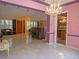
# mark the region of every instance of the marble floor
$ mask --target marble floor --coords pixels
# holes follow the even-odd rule
[[[13,45],[11,45],[10,50],[10,54],[11,55],[7,56],[7,51],[0,51],[0,59],[79,59],[79,51],[78,51],[64,47],[65,46],[55,45],[57,46],[49,45],[48,45],[46,41],[42,40],[31,40],[33,41],[27,44],[26,39],[23,34],[23,36],[21,35],[12,35],[10,36],[4,36],[4,39],[12,39]]]

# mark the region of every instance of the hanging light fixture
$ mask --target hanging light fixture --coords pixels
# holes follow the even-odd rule
[[[62,12],[61,1],[62,0],[51,0],[51,4],[47,7],[46,14],[52,15],[50,14],[52,14],[56,15],[61,13]]]

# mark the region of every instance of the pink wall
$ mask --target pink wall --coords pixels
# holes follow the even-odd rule
[[[67,42],[66,43],[68,44],[66,44],[68,47],[75,48],[79,49],[79,3],[75,3],[70,5],[64,6],[64,11],[67,11],[68,13],[68,31],[67,38]],[[50,16],[50,21],[49,19],[50,23],[50,25],[49,29],[50,27],[49,32],[49,42],[51,45],[54,41],[54,34],[51,33],[55,33],[55,17],[54,16]]]
[[[55,19],[56,21],[55,16],[51,15],[50,18],[50,22],[49,27],[50,25],[49,30],[49,44],[53,44],[54,42],[55,29]]]
[[[68,31],[67,38],[67,42],[66,43],[68,44],[66,44],[68,47],[75,48],[79,49],[79,3],[74,3],[76,4],[72,4],[70,5],[64,6],[64,11],[67,11],[68,13]],[[50,16],[50,24],[49,37],[49,43],[53,43],[54,41],[54,34],[50,34],[52,33],[55,33],[55,17],[54,16]]]
[[[67,12],[68,10],[68,34],[73,35],[79,35],[79,3],[75,3],[77,4],[73,4],[66,6],[64,6],[64,8]],[[46,10],[46,6],[44,5],[40,5],[42,4],[29,0],[1,0],[3,1],[15,4],[24,6],[36,9],[44,11]],[[51,16],[50,15],[50,19],[48,19],[50,24],[48,25],[51,27],[48,27],[49,29],[48,33],[49,37],[49,43],[53,43],[54,39],[54,34],[53,34],[55,31],[55,18]],[[78,45],[79,41],[79,37],[78,36],[74,37],[76,36],[67,36],[68,40],[67,38],[67,46],[72,47],[79,48],[79,43]]]
[[[53,44],[54,40],[54,34],[55,30],[54,32],[55,26],[55,18],[54,20],[55,17],[53,15],[49,16],[48,14],[47,19],[47,24],[46,33],[46,37],[48,41],[49,44]]]
[[[12,3],[12,4],[21,5],[21,6],[29,7],[29,8],[37,9],[38,10],[46,11],[46,6],[36,2],[30,0],[0,0],[4,2]],[[48,36],[47,39],[48,39],[49,43],[53,43],[54,37],[53,38],[54,34],[52,34],[54,32],[54,18],[51,15],[49,19],[47,19],[49,22],[46,23],[49,25],[46,27],[49,28],[49,30],[47,30],[47,34]],[[50,26],[51,24],[52,26]],[[50,21],[49,20],[50,20]],[[52,20],[53,20],[53,21]],[[51,34],[50,34],[51,33]]]
[[[19,5],[27,7],[36,9],[40,10],[45,11],[46,7],[45,9],[46,6],[36,2],[29,0],[0,0],[3,1],[10,3]]]
[[[64,8],[67,12],[68,10],[68,33],[69,35],[67,37],[67,46],[74,48],[78,48],[79,50],[79,3],[74,3],[76,4],[67,5],[69,6],[64,6]]]

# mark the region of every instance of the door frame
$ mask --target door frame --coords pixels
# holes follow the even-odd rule
[[[55,42],[53,43],[65,46],[67,46],[67,42],[68,36],[67,38],[68,34],[68,15],[69,17],[68,11],[65,11],[61,13],[67,13],[67,19],[66,30],[66,40],[65,45],[60,43],[57,43],[57,28],[58,22],[57,24],[58,19],[56,14],[55,25],[56,23],[55,28],[55,40],[54,38]]]

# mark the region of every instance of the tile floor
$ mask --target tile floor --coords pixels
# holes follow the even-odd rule
[[[12,42],[13,40],[13,44],[10,48],[10,56],[7,56],[7,51],[0,51],[0,59],[79,59],[79,51],[78,51],[64,47],[64,46],[57,45],[55,46],[51,45],[51,46],[47,44],[44,40],[33,40],[32,43],[28,44],[26,42],[25,38],[21,35],[13,35],[9,36],[5,36],[4,39],[13,39]]]

